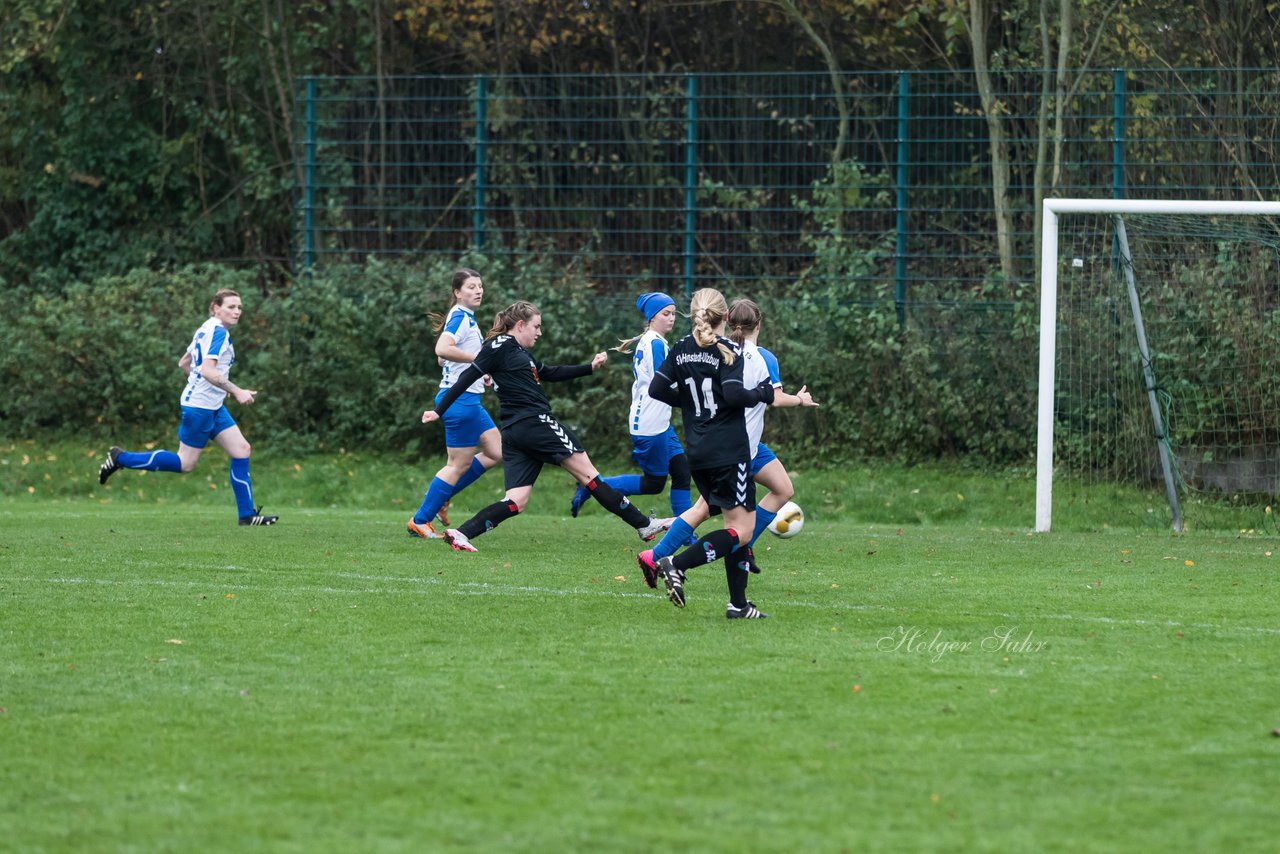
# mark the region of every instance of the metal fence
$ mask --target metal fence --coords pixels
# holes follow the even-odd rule
[[[828,74],[789,74],[342,78],[312,77],[300,79],[296,263],[303,268],[380,256],[457,255],[475,247],[488,253],[537,252],[608,287],[683,290],[726,282],[789,285],[806,274],[831,244],[866,247],[870,263],[852,273],[870,298],[893,298],[900,306],[994,298],[1004,289],[996,244],[989,131],[971,75],[946,72],[845,73],[837,99]],[[1035,276],[1035,188],[1038,161],[1047,195],[1144,198],[1274,199],[1280,189],[1277,125],[1280,121],[1280,71],[1271,69],[1151,70],[1076,70],[1062,108],[1057,184],[1053,182],[1056,103],[1040,70],[1006,74],[998,80],[1000,113],[1009,141],[1015,277],[1030,282]]]

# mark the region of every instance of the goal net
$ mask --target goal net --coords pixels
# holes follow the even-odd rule
[[[1041,252],[1041,313],[1038,406],[1036,530],[1049,530],[1054,508],[1091,500],[1102,509],[1123,490],[1130,503],[1114,501],[1111,512],[1140,514],[1180,530],[1185,526],[1275,529],[1272,502],[1280,492],[1280,202],[1105,201],[1046,199]]]

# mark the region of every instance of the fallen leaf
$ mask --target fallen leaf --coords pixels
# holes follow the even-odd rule
[[[626,580],[625,576],[621,575],[613,577],[615,580],[620,582],[624,582]]]
[[[183,640],[174,638],[175,639],[167,639],[164,643],[179,645],[183,644],[184,642]]]

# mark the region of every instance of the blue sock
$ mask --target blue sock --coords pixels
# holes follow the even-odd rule
[[[687,543],[689,539],[694,533],[694,528],[681,518],[677,517],[662,539],[653,550],[653,556],[655,561],[660,558],[670,556]]]
[[[776,513],[767,510],[757,505],[755,513],[755,526],[753,535],[748,545],[753,545],[759,537],[776,517]]]
[[[454,487],[453,492],[455,495],[468,487],[487,471],[487,470],[479,460],[473,457],[471,464],[467,472],[465,472]]]
[[[630,474],[602,478],[603,482],[608,484],[621,494],[626,495],[638,494],[640,490],[641,479],[640,475]]]
[[[248,458],[231,458],[230,463],[230,481],[236,499],[238,516],[242,518],[254,515],[256,511],[253,500],[251,480],[249,474],[250,462]]]
[[[434,477],[420,507],[413,517],[416,524],[424,524],[433,520],[440,509],[444,504],[457,490],[455,486],[447,483],[438,477]]]
[[[181,460],[175,452],[165,450],[145,452],[136,452],[122,451],[118,457],[119,464],[126,468],[152,471],[181,472]]]
[[[670,490],[670,504],[673,516],[679,516],[692,506],[691,490],[687,489],[673,489]]]

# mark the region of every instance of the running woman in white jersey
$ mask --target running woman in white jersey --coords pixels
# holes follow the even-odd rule
[[[756,345],[763,316],[757,304],[748,299],[739,299],[729,306],[726,326],[728,337],[743,349],[743,387],[752,389],[766,383],[774,388],[772,407],[819,406],[804,385],[793,395],[783,391],[777,360],[771,352]],[[768,446],[761,442],[766,404],[760,401],[744,410],[751,460],[751,474],[754,481],[768,489],[770,493],[756,503],[753,533],[744,547],[749,550],[786,502],[792,498],[794,490],[790,477],[782,463]],[[649,586],[656,586],[657,562],[674,554],[710,514],[707,504],[701,497],[690,511],[675,520],[665,536],[653,549],[640,552],[637,558]],[[748,550],[749,562],[754,567],[753,557]]]
[[[793,395],[784,392],[777,359],[774,354],[757,344],[762,322],[762,313],[757,304],[749,299],[737,299],[729,306],[728,337],[744,348],[744,383],[768,380],[776,388],[772,407],[819,406],[804,385]],[[764,425],[765,406],[759,404],[746,412],[748,432],[752,447],[752,474],[755,481],[769,490],[769,494],[758,502],[755,529],[750,545],[754,543],[773,520],[783,505],[794,496],[794,486],[783,464],[769,447],[761,441]]]
[[[447,453],[447,461],[434,477],[417,512],[407,523],[408,534],[424,538],[439,538],[432,521],[438,516],[443,526],[447,529],[448,521],[445,511],[451,498],[467,487],[502,459],[501,433],[480,401],[486,383],[484,377],[470,384],[443,418]],[[452,277],[452,297],[445,316],[433,315],[433,329],[438,335],[435,352],[443,368],[440,389],[434,400],[437,405],[474,360],[481,347],[484,336],[476,323],[475,314],[483,299],[484,287],[480,274],[471,268],[459,268]]]
[[[651,292],[639,295],[635,304],[646,320],[646,328],[640,335],[622,342],[615,350],[627,354],[634,343],[632,401],[629,413],[629,430],[633,447],[632,458],[642,471],[641,475],[630,474],[607,477],[602,480],[623,495],[659,494],[665,486],[668,473],[671,478],[670,503],[673,516],[678,516],[691,506],[691,478],[688,458],[671,423],[672,406],[650,397],[648,390],[657,369],[665,360],[668,349],[666,337],[674,327],[676,315],[674,300],[666,294]],[[591,494],[585,486],[578,486],[571,503],[571,513],[575,518]]]
[[[223,289],[215,294],[209,308],[210,318],[200,326],[178,364],[189,376],[180,400],[182,418],[178,433],[180,446],[176,453],[167,450],[132,452],[113,446],[99,472],[100,484],[105,485],[109,477],[120,468],[186,473],[194,470],[208,442],[212,439],[230,455],[230,482],[236,501],[240,525],[273,525],[279,517],[264,514],[254,504],[249,462],[251,448],[223,402],[230,393],[240,405],[253,405],[257,391],[240,388],[228,379],[235,357],[229,331],[239,322],[242,312],[241,298],[235,291]]]

